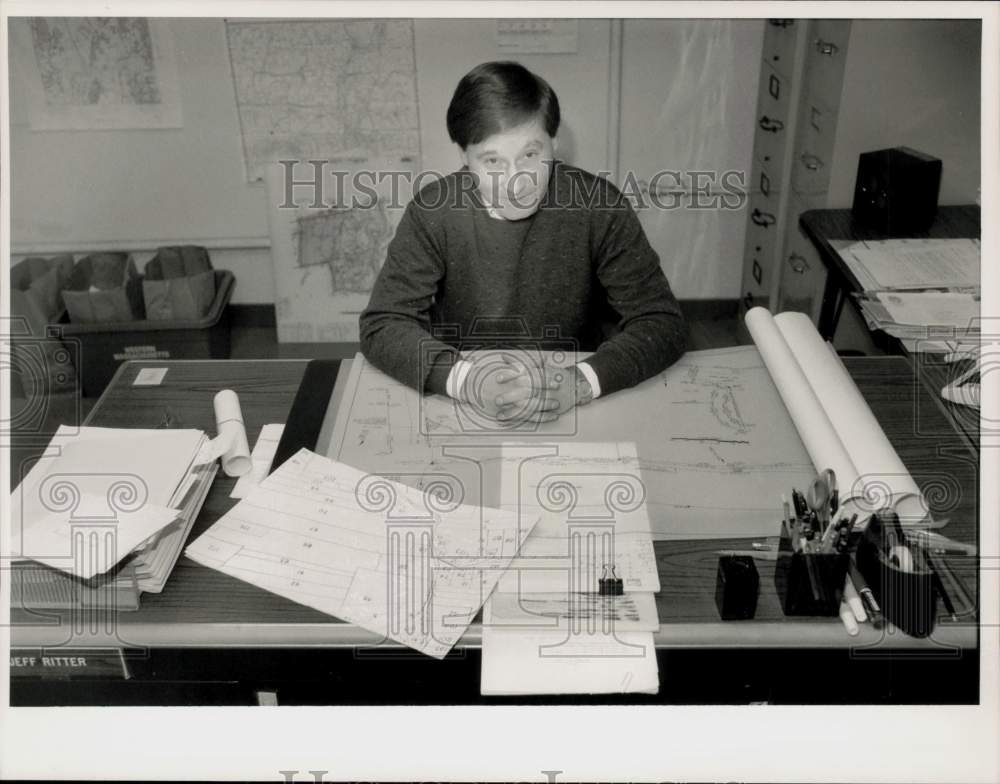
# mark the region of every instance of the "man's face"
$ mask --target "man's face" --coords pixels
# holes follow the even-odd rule
[[[531,122],[497,133],[476,144],[469,145],[462,153],[463,162],[476,177],[478,188],[486,204],[494,209],[503,217],[511,221],[525,218],[536,212],[547,188],[556,141],[549,136],[539,118]]]

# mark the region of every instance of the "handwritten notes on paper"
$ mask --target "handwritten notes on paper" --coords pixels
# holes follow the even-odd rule
[[[980,243],[974,239],[906,239],[856,242],[839,251],[841,257],[858,279],[864,290],[909,289],[976,287],[980,286]]]
[[[605,567],[615,566],[626,591],[658,592],[660,585],[645,503],[646,489],[640,478],[635,443],[564,443],[555,445],[555,455],[540,455],[502,462],[501,508],[515,510],[526,519],[540,519],[511,566],[521,573],[522,590],[527,593],[557,593],[565,596],[568,591],[596,591]]]
[[[284,429],[284,424],[267,424],[262,427],[255,444],[250,455],[251,467],[249,472],[239,477],[230,495],[231,498],[243,498],[258,484],[266,477],[270,468]]]
[[[513,513],[458,503],[459,489],[440,485],[425,492],[350,467],[301,449],[185,550],[193,560],[359,626],[439,659],[445,656],[471,622],[532,525],[520,530]]]
[[[481,693],[485,695],[632,693],[636,692],[657,693],[659,686],[659,673],[652,633],[623,631],[597,635],[544,632],[533,633],[521,630],[484,627],[481,678]]]

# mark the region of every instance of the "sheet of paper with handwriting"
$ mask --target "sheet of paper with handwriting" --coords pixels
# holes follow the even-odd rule
[[[281,466],[185,550],[193,560],[437,658],[443,658],[461,636],[532,528],[510,512],[454,502],[463,496],[443,478],[420,490],[359,470],[303,449]]]

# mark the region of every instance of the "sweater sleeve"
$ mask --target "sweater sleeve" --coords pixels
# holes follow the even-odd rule
[[[420,208],[412,201],[407,207],[389,247],[386,260],[376,280],[368,305],[359,318],[361,352],[373,365],[397,380],[424,393],[445,394],[447,377],[459,354],[457,350],[432,336],[430,310],[440,282],[446,272],[440,241],[429,228]]]
[[[687,325],[677,301],[661,268],[658,256],[649,243],[637,216],[627,201],[619,194],[614,206],[598,211],[598,229],[595,233],[597,277],[606,292],[609,304],[619,315],[618,332],[603,342],[587,361],[598,376],[603,396],[632,386],[662,371],[680,358],[687,345]]]

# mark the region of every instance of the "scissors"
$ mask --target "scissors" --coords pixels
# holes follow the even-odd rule
[[[835,472],[831,469],[825,469],[812,482],[807,493],[807,502],[810,508],[816,515],[823,528],[827,527],[839,507],[839,491]]]

